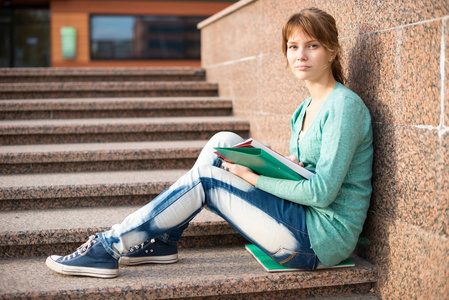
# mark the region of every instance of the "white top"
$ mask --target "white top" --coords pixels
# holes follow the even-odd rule
[[[302,139],[304,136],[306,132],[307,131],[301,131],[299,135],[298,142],[299,143]]]

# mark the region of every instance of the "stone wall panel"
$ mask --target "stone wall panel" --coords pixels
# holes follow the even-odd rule
[[[367,106],[370,110],[373,122],[387,124],[399,124],[402,111],[401,97],[398,93],[398,75],[399,63],[397,59],[398,37],[398,32],[394,30],[381,31],[383,32],[362,35],[354,39],[350,53],[345,53],[349,77],[348,80],[348,86],[362,98]]]
[[[443,100],[444,111],[442,112],[443,122],[443,126],[449,127],[449,58],[449,18],[443,19],[443,25],[444,35],[441,37],[444,41],[445,46],[444,52],[445,56],[445,60],[443,64],[442,63],[444,70],[442,71],[442,75],[444,78],[444,82],[442,82],[441,86],[444,91]]]
[[[408,125],[425,125],[438,126],[440,122],[441,110],[441,75],[440,70],[441,38],[442,34],[441,29],[441,20],[412,26],[407,26],[403,28],[400,39],[400,44],[401,52],[400,57],[401,61],[400,70],[400,91],[404,110],[401,123]]]

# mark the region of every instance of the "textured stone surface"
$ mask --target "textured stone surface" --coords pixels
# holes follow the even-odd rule
[[[208,139],[216,132],[225,130],[240,133],[244,136],[249,127],[248,121],[230,116],[219,116],[217,117],[197,117],[149,118],[120,118],[86,119],[46,120],[16,120],[0,121],[0,142],[5,145],[26,144],[43,144],[101,142],[131,141],[172,140]]]
[[[442,163],[440,155],[440,144],[437,130],[430,130],[400,126],[376,125],[374,129],[376,139],[373,187],[373,195],[370,209],[389,218],[396,219],[436,234],[447,234],[447,222],[445,212],[448,208],[449,203],[441,200],[444,191],[441,186],[442,180]]]
[[[400,63],[397,58],[398,40],[398,32],[394,30],[390,30],[381,32],[345,39],[342,44],[344,56],[345,65],[347,72],[348,86],[362,98],[369,109],[374,123],[398,124],[401,120],[403,109],[401,98],[398,89],[399,83],[397,79],[400,72]]]
[[[216,84],[204,82],[184,81],[171,82],[167,81],[147,81],[149,82],[139,81],[135,82],[129,81],[111,81],[109,82],[49,82],[27,83],[0,83],[0,90],[2,90],[2,94],[0,94],[0,99],[27,99],[50,98],[71,98],[90,97],[94,98],[103,97],[144,97],[157,96],[161,97],[180,96],[217,96],[217,88]]]
[[[449,236],[449,193],[446,192],[449,191],[449,132],[442,135],[442,146],[440,152],[442,161],[439,176],[438,175],[439,184],[438,189],[439,187],[438,203],[441,203],[443,206],[442,210],[438,212],[440,216],[439,215],[439,219],[442,225],[444,236]]]
[[[7,174],[41,173],[60,172],[71,172],[117,170],[146,170],[178,168],[190,169],[207,141],[200,140],[198,141],[178,141],[154,142],[104,143],[76,144],[44,145],[26,145],[4,146],[0,149],[0,173]]]
[[[244,8],[239,11],[239,14],[231,14],[208,26],[201,31],[201,40],[214,41],[211,43],[202,43],[201,54],[202,52],[202,64],[209,66],[223,63],[232,60],[237,60],[248,57],[254,56],[259,54],[259,45],[264,36],[249,33],[261,32],[262,24],[262,15],[258,10],[258,0],[249,5],[252,9],[248,10]],[[239,44],[244,43],[246,47],[236,47],[232,48],[229,46]],[[224,30],[221,28],[227,28]]]
[[[403,28],[401,35],[400,47],[401,51],[400,56],[402,70],[399,82],[402,101],[404,111],[401,123],[409,125],[427,125],[436,126],[440,123],[441,109],[441,83],[439,67],[440,67],[441,40],[442,32],[441,33],[442,24],[441,20]]]
[[[445,49],[444,51],[445,55],[444,70],[442,70],[442,73],[445,79],[444,86],[443,84],[445,93],[443,96],[442,102],[444,106],[444,112],[442,113],[443,117],[443,124],[447,127],[449,127],[449,58],[449,18],[447,18],[443,21],[444,35],[445,45]]]
[[[375,267],[355,257],[356,267],[352,268],[314,271],[304,271],[274,274],[267,273],[242,246],[230,248],[182,249],[179,254],[180,258],[179,263],[166,265],[146,265],[135,267],[120,267],[120,276],[114,279],[104,280],[64,276],[56,274],[45,266],[45,258],[21,259],[5,259],[0,262],[0,272],[2,279],[0,286],[0,295],[30,297],[45,296],[49,299],[59,299],[63,297],[67,299],[77,299],[88,296],[103,299],[134,297],[138,299],[143,298],[178,298],[216,296],[231,299],[236,299],[235,294],[241,294],[238,299],[246,299],[254,293],[264,293],[251,296],[258,299],[270,299],[276,295],[275,291],[292,290],[288,295],[295,295],[299,297],[346,294],[352,292],[367,293],[370,287],[369,283],[375,280]],[[329,285],[329,287],[319,289],[323,285]],[[306,290],[318,287],[315,291]],[[281,292],[277,293],[284,299]]]
[[[5,100],[0,102],[0,120],[6,120],[29,119],[68,119],[91,118],[126,118],[159,117],[192,116],[219,116],[230,115],[232,110],[232,101],[225,99],[214,97],[181,97],[173,98],[169,97],[161,98],[142,98],[133,97],[129,98],[110,98],[78,99],[36,99],[24,100],[20,99],[10,100]]]
[[[366,226],[365,234],[370,244],[358,254],[368,256],[371,262],[379,268],[379,279],[376,289],[381,292],[382,299],[447,299],[449,295],[447,284],[449,277],[446,258],[449,254],[449,244],[446,237],[428,233],[424,230],[401,221],[379,215],[371,211]]]
[[[234,64],[232,68],[233,94],[234,101],[233,110],[234,114],[238,115],[245,112],[260,111],[260,96],[258,92],[258,78],[260,74],[258,63],[257,59],[254,58]]]
[[[113,224],[120,223],[125,217],[142,207],[133,205],[127,206],[123,204],[119,207],[95,207],[66,209],[52,209],[39,211],[39,218],[36,218],[36,212],[31,210],[25,211],[10,211],[0,212],[2,223],[0,234],[0,240],[1,258],[40,256],[55,254],[63,255],[72,252],[90,236],[110,229]],[[245,241],[229,224],[213,213],[204,210],[194,218],[188,228],[184,231],[182,239],[178,245],[184,248],[193,248],[217,246],[242,245]]]
[[[31,82],[69,82],[67,81],[84,82],[115,81],[123,81],[126,77],[126,81],[182,81],[186,80],[193,81],[204,81],[205,77],[205,73],[203,69],[199,68],[190,68],[174,67],[172,68],[2,68],[0,71],[0,83]]]
[[[162,192],[161,188],[171,184],[184,174],[188,170],[178,169],[171,170],[120,171],[110,172],[94,172],[62,173],[35,174],[5,175],[0,176],[0,199],[4,200],[9,199],[39,199],[62,198],[72,198],[125,195],[142,195],[158,193]]]

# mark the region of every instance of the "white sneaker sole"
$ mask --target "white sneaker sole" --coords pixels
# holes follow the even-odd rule
[[[64,275],[85,276],[101,278],[112,278],[117,277],[119,273],[119,269],[114,269],[96,268],[88,267],[68,266],[54,261],[61,257],[53,255],[47,258],[46,263],[47,266],[54,271]]]
[[[124,256],[119,259],[119,263],[122,265],[130,265],[151,264],[165,264],[176,263],[178,260],[178,254],[175,254],[171,255],[162,256],[148,257],[128,257]]]

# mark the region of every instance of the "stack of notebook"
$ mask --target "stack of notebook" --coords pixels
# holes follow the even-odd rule
[[[274,261],[271,257],[266,254],[255,245],[245,245],[246,248],[256,259],[264,268],[268,272],[282,272],[303,271],[305,270],[292,268],[285,267]],[[330,267],[318,266],[317,270],[318,269],[325,269],[338,268],[353,267],[355,266],[354,262],[349,259],[347,259],[337,265]]]

